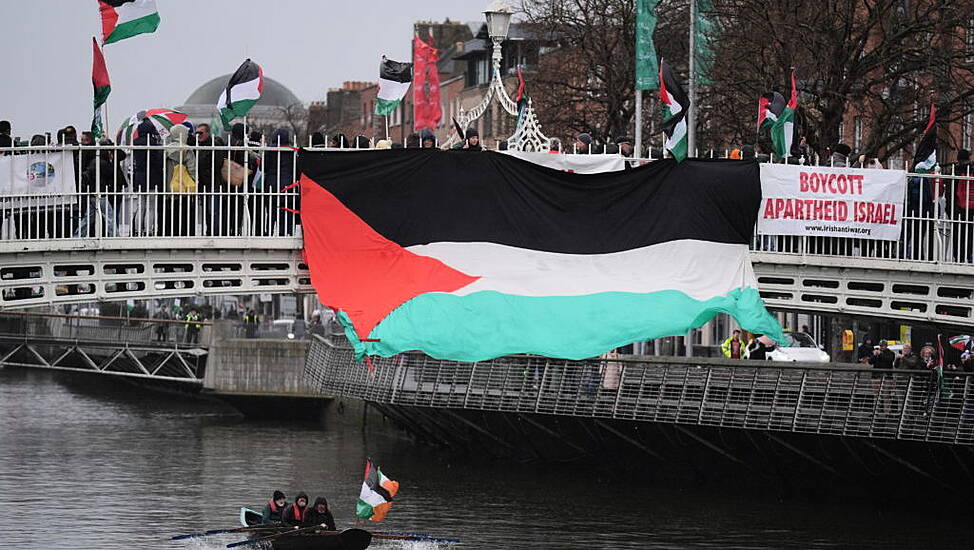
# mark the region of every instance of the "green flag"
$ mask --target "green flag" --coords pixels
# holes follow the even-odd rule
[[[635,56],[636,68],[636,90],[654,90],[659,88],[659,70],[656,51],[653,40],[653,35],[657,22],[656,9],[659,0],[636,0],[637,11],[635,36],[636,40]]]
[[[715,20],[713,0],[690,0],[696,2],[696,15],[693,27],[695,35],[695,77],[696,83],[706,85],[711,84],[711,71],[715,55],[714,44],[718,28]]]

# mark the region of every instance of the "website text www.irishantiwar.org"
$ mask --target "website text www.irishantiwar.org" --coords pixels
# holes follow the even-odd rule
[[[851,227],[832,225],[805,225],[805,232],[841,233],[849,233],[868,236],[872,234],[872,228]]]

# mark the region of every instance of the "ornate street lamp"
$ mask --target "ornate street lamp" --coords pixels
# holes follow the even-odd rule
[[[495,94],[504,110],[511,116],[518,116],[518,105],[508,94],[504,87],[501,74],[502,60],[502,46],[508,35],[513,9],[503,0],[493,0],[484,11],[488,34],[492,44],[492,72],[490,84],[480,103],[469,111],[459,110],[457,121],[462,128],[467,128],[469,124],[482,116],[486,111]],[[529,97],[524,122],[509,140],[509,146],[513,149],[527,149],[540,150],[542,146],[547,145],[548,139],[542,134]],[[455,142],[452,137],[447,144]]]

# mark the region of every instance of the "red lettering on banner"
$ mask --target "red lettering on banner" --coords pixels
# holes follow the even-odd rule
[[[767,199],[764,213],[763,217],[766,219],[775,219],[774,200],[772,199]]]

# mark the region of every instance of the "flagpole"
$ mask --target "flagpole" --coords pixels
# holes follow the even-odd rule
[[[635,91],[635,132],[634,139],[635,139],[633,156],[640,157],[642,149],[641,147],[642,133],[642,90],[637,87]]]
[[[688,156],[696,156],[695,127],[695,116],[697,103],[696,92],[696,61],[695,57],[696,41],[696,25],[697,11],[696,0],[690,0],[689,66],[689,96],[690,104],[687,115],[687,134]]]

